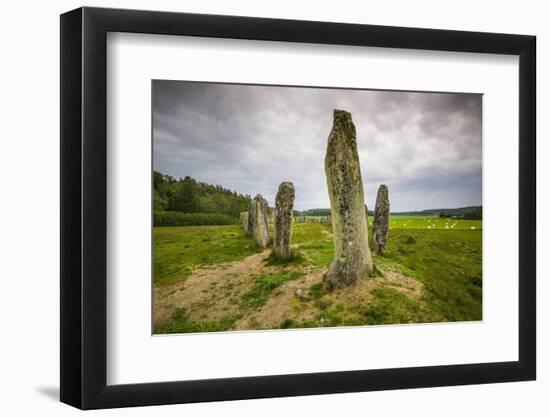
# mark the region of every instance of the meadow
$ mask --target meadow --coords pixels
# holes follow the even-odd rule
[[[354,287],[327,293],[322,283],[322,277],[333,258],[332,226],[319,223],[294,223],[292,235],[293,257],[283,263],[271,256],[271,249],[259,249],[239,225],[168,227],[154,227],[154,298],[153,303],[154,333],[180,333],[237,330],[323,327],[482,320],[482,221],[422,216],[407,216],[395,215],[390,217],[390,227],[387,251],[383,256],[372,255],[376,267],[375,276],[361,281]]]

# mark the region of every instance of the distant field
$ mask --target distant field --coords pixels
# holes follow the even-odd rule
[[[294,223],[292,239],[294,257],[290,262],[280,263],[270,257],[270,250],[258,249],[239,226],[161,227],[154,229],[154,307],[155,333],[176,333],[233,330],[339,326],[477,320],[482,319],[482,222],[417,216],[391,216],[388,252],[383,256],[372,255],[379,272],[376,277],[364,280],[355,287],[327,294],[322,285],[322,276],[333,257],[333,240],[331,226],[317,223]],[[298,289],[305,295],[299,298],[294,294]]]
[[[482,220],[467,220],[452,218],[441,218],[437,216],[419,216],[397,215],[392,215],[390,218],[390,228],[421,229],[444,229],[459,230],[466,229],[470,230],[481,229],[482,225]],[[325,216],[303,216],[308,220],[317,221],[326,217]],[[369,226],[372,226],[372,216],[369,216]]]
[[[395,215],[390,217],[390,228],[421,229],[440,229],[463,230],[473,230],[482,228],[482,220],[467,220],[448,218],[442,218],[435,216],[407,216]],[[372,223],[372,218],[368,220]]]

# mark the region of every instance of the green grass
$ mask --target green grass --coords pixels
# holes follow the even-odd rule
[[[372,301],[364,305],[349,302],[327,294],[322,284],[317,283],[303,289],[309,299],[300,302],[300,306],[315,309],[314,319],[298,319],[290,315],[276,326],[283,328],[450,321],[482,320],[482,221],[413,216],[391,216],[387,251],[383,256],[373,255],[374,262],[380,271],[394,270],[423,283],[423,296],[419,299],[391,287],[377,288],[370,293]],[[239,260],[261,251],[239,226],[207,226],[203,227],[163,227],[154,229],[154,278],[156,287],[176,282],[183,282],[195,267],[203,267]],[[292,259],[284,262],[269,256],[263,264],[270,273],[260,272],[253,282],[252,287],[236,288],[227,293],[231,303],[249,324],[250,328],[262,328],[255,315],[286,282],[298,279],[313,270],[325,270],[332,261],[334,252],[331,226],[317,223],[293,223],[292,244],[298,246]],[[197,322],[189,319],[185,311],[179,311],[168,324],[154,327],[156,333],[215,331],[231,329],[237,319],[234,314],[220,319]]]
[[[482,274],[482,233],[480,229],[472,230],[468,229],[456,230],[430,230],[390,229],[389,236],[389,242],[386,254],[382,257],[375,257],[375,262],[381,265],[397,266],[406,274],[420,280],[424,285],[426,302],[435,316],[442,316],[446,321],[478,320],[482,318],[481,300]]]
[[[245,232],[238,225],[228,226],[202,226],[180,227],[154,227],[154,285],[159,286],[182,281],[191,274],[194,267],[213,265],[242,259],[253,254],[262,251],[249,238]]]
[[[320,323],[317,321],[311,320],[307,320],[303,319],[301,320],[285,319],[280,325],[281,330],[282,329],[303,328],[310,328],[319,327]]]
[[[394,215],[390,217],[390,229],[394,228],[409,229],[444,230],[480,230],[482,227],[482,221],[478,220],[467,220],[448,218],[440,218],[436,216],[418,216]],[[372,226],[372,218],[369,217],[369,222]]]
[[[393,288],[378,288],[371,291],[374,301],[368,304],[337,302],[333,303],[324,291],[322,286],[316,284],[309,288],[310,295],[314,298],[314,304],[319,309],[317,320],[304,322],[291,321],[292,323],[282,323],[281,328],[316,327],[321,326],[321,320],[324,327],[329,327],[405,323],[422,323],[441,320],[441,316],[435,316],[425,304],[413,299]]]
[[[179,333],[216,332],[230,330],[234,325],[238,318],[236,315],[229,315],[217,320],[196,321],[192,321],[188,316],[186,308],[179,308],[174,313],[170,322],[154,326],[154,334]]]
[[[154,226],[167,226],[171,227],[182,226],[195,226],[218,225],[225,225],[236,224],[238,223],[237,219],[224,214],[212,213],[187,213],[181,212],[168,211],[164,212],[154,212]]]
[[[329,265],[333,259],[334,253],[332,230],[332,226],[315,223],[299,223],[293,224],[292,237],[292,244],[297,245],[305,257],[310,260],[313,265],[317,267],[325,267]]]
[[[390,215],[390,228],[421,229],[425,229],[430,230],[434,229],[457,230],[478,230],[482,228],[482,220],[467,220],[451,218],[441,218],[438,216],[421,216],[399,215]],[[309,219],[319,219],[325,216],[305,216]],[[372,226],[373,216],[369,216],[369,226]],[[313,223],[298,223],[298,225],[311,224]]]
[[[366,312],[350,311],[344,306],[331,306],[326,312],[326,299],[318,297],[317,303],[321,310],[325,310],[327,325],[381,324],[414,322],[482,320],[482,222],[473,220],[445,219],[434,217],[406,216],[393,216],[391,220],[387,252],[384,256],[373,255],[375,264],[396,270],[406,275],[417,279],[424,284],[425,295],[423,299],[426,308],[422,308],[405,295],[398,293],[391,297],[387,297],[380,303],[376,303]],[[332,236],[325,233],[332,227],[313,223],[293,224],[293,243],[300,243],[300,249],[319,267],[327,267],[332,260],[333,254]],[[310,288],[310,292],[314,296],[323,290],[319,287]]]
[[[366,324],[381,324],[404,323],[420,323],[433,321],[437,320],[425,306],[393,288],[380,288],[372,291],[376,301],[367,307],[360,310],[360,314],[366,318]]]
[[[288,281],[296,280],[304,275],[302,272],[290,271],[286,271],[278,274],[269,274],[263,275],[257,278],[252,288],[241,296],[242,302],[241,306],[247,308],[257,308],[265,305],[269,297],[273,291],[284,283]]]

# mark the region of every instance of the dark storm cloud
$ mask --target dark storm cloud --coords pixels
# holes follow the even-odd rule
[[[327,138],[331,128],[333,109],[338,108],[350,111],[357,129],[357,138],[367,202],[372,208],[379,183],[385,183],[389,186],[392,211],[399,211],[481,204],[481,95],[303,88],[216,84],[173,81],[153,81],[153,121],[154,169],[176,177],[191,176],[201,181],[217,184],[249,195],[262,194],[272,205],[279,182],[292,180],[296,188],[296,208],[301,209],[329,206],[324,170],[324,156]]]

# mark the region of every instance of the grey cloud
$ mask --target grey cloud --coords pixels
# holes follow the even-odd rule
[[[198,180],[217,184],[250,195],[261,193],[272,203],[279,183],[285,180],[293,181],[296,188],[296,207],[300,209],[329,206],[324,170],[324,156],[327,138],[332,125],[332,112],[335,107],[351,111],[357,130],[357,136],[367,203],[372,207],[379,183],[389,184],[392,211],[399,211],[441,207],[453,207],[481,204],[481,136],[482,95],[475,94],[432,93],[259,86],[154,80],[153,85],[153,137],[155,169],[175,177],[192,176]]]

